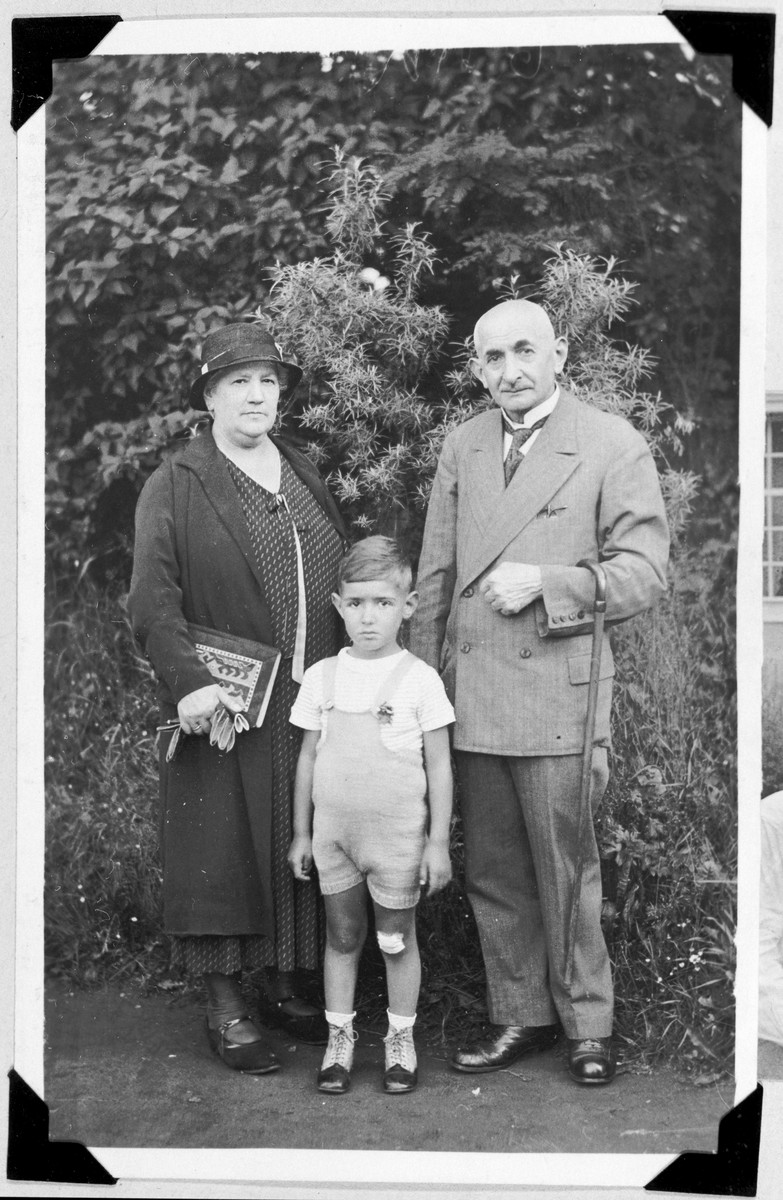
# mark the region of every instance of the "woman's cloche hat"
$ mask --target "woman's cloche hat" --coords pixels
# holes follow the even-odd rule
[[[302,371],[298,366],[283,359],[282,349],[263,326],[257,322],[229,324],[212,331],[205,337],[201,352],[201,374],[192,384],[190,391],[190,403],[193,408],[205,410],[204,387],[210,375],[227,368],[251,361],[266,361],[275,363],[280,373],[281,390],[289,394],[302,379]]]

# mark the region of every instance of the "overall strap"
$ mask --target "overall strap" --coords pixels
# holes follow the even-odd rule
[[[416,661],[416,657],[406,650],[401,660],[383,682],[376,693],[373,704],[373,709],[384,703],[389,703],[396,692],[401,681]]]
[[[336,672],[338,660],[337,655],[324,660],[323,665],[322,686],[323,704],[333,704],[334,699]]]

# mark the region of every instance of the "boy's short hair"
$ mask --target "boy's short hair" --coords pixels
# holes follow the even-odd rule
[[[361,540],[353,545],[342,558],[338,566],[337,583],[338,594],[345,583],[373,581],[393,577],[397,577],[402,588],[406,593],[411,590],[413,578],[412,566],[409,557],[396,540],[385,536],[376,535]]]

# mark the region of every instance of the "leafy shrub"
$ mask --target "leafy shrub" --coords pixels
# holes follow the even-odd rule
[[[363,266],[364,256],[378,252],[382,230],[379,218],[384,197],[378,173],[357,158],[348,158],[339,151],[327,183],[326,223],[335,244],[331,257],[275,268],[267,318],[286,345],[295,346],[308,383],[308,396],[295,416],[299,431],[309,438],[309,453],[323,472],[355,532],[383,532],[398,536],[405,534],[412,508],[422,511],[427,483],[434,471],[438,447],[428,435],[435,422],[437,387],[429,375],[442,350],[448,321],[441,309],[416,303],[423,276],[433,271],[433,254],[427,238],[412,225],[392,239],[394,269],[388,277]]]
[[[330,254],[341,231],[323,211],[322,164],[336,145],[377,165],[390,236],[374,239],[364,261],[387,276],[405,277],[398,240],[426,227],[439,271],[418,270],[418,302],[427,312],[447,305],[453,337],[460,342],[510,273],[538,278],[550,243],[562,241],[587,260],[604,261],[620,246],[640,304],[618,319],[622,335],[654,349],[656,383],[686,416],[700,419],[700,436],[688,443],[689,466],[706,480],[702,518],[713,519],[722,497],[733,497],[727,520],[736,521],[736,456],[725,451],[735,441],[739,216],[739,103],[730,86],[730,67],[713,56],[686,62],[678,46],[461,49],[353,54],[146,55],[56,63],[53,96],[47,106],[48,311],[46,356],[49,453],[47,551],[59,571],[127,583],[133,506],[141,484],[178,432],[159,423],[182,420],[184,387],[196,368],[198,345],[208,328],[268,304],[275,264],[290,268]],[[444,399],[438,378],[419,370],[417,395],[428,404]],[[354,217],[374,198],[358,193]],[[363,296],[380,313],[381,292]],[[416,472],[415,455],[401,464],[408,476]],[[325,387],[317,402],[328,405],[332,394]]]

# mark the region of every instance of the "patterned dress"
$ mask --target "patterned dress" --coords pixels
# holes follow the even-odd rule
[[[276,942],[261,936],[211,936],[173,938],[173,961],[196,974],[211,972],[227,974],[263,966],[274,966],[281,971],[317,969],[323,937],[321,907],[316,886],[294,880],[286,861],[292,834],[293,785],[301,735],[288,720],[299,686],[291,676],[298,612],[297,554],[292,519],[296,525],[302,552],[306,602],[306,666],[337,652],[337,625],[330,597],[335,585],[337,564],[342,552],[341,538],[310,491],[282,456],[280,489],[291,515],[270,493],[227,458],[226,463],[240,497],[274,625],[276,644],[283,656],[265,720],[270,723],[272,750],[272,884],[275,912]]]

